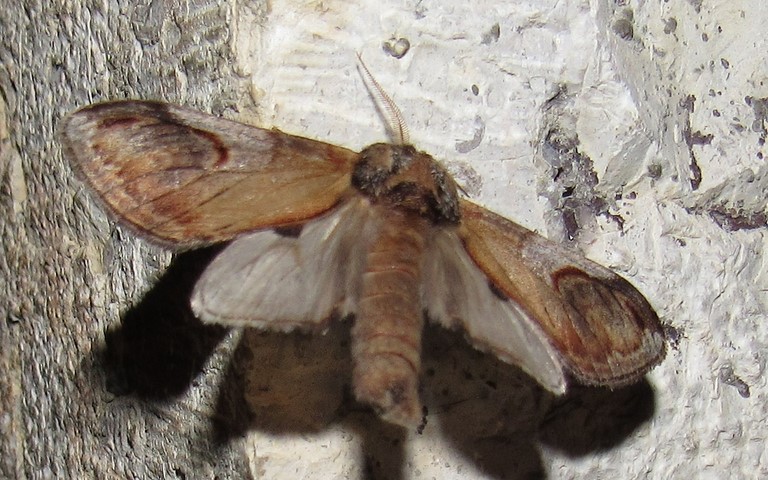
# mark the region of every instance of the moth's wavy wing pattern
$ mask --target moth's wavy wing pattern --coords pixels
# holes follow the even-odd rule
[[[140,233],[159,243],[170,246],[192,247],[228,240],[246,231],[297,223],[319,215],[334,207],[350,190],[350,173],[357,154],[344,148],[272,130],[262,129],[218,118],[189,109],[158,102],[138,101],[123,101],[95,104],[84,108],[62,120],[61,131],[65,151],[79,175],[97,192],[109,211]]]
[[[376,219],[371,217],[371,210],[363,199],[356,198],[325,215],[306,223],[297,236],[282,235],[273,231],[262,231],[238,238],[212,261],[195,286],[191,302],[193,311],[204,321],[229,325],[262,328],[284,332],[321,326],[336,313],[341,317],[354,312],[359,296],[366,245],[366,230],[374,226]]]
[[[447,328],[462,330],[474,346],[482,351],[489,351],[501,360],[518,366],[551,392],[564,393],[566,386],[565,378],[557,353],[547,339],[542,329],[518,304],[500,296],[493,288],[488,277],[468,255],[455,231],[439,229],[434,231],[424,261],[424,280],[422,284],[423,305],[430,319]]]
[[[642,295],[628,282],[611,271],[498,215],[467,201],[461,200],[462,226],[459,234],[467,251],[477,265],[483,270],[494,287],[536,321],[562,359],[564,366],[583,383],[616,387],[635,381],[649,369],[659,363],[665,356],[664,336],[657,315]],[[504,346],[492,343],[493,350]],[[471,322],[483,322],[478,317]]]

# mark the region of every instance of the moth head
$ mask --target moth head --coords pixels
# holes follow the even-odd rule
[[[360,153],[352,175],[352,185],[375,203],[382,203],[392,208],[412,212],[427,218],[436,224],[457,224],[460,218],[457,186],[445,169],[428,154],[418,151],[413,146],[378,143],[367,147]]]

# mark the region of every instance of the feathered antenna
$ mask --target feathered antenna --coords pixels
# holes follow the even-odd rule
[[[405,123],[402,113],[395,103],[375,79],[363,61],[360,53],[358,51],[357,56],[363,75],[362,77],[367,88],[374,98],[377,109],[382,116],[386,121],[389,135],[394,142],[399,145],[405,145],[410,143],[407,125]]]

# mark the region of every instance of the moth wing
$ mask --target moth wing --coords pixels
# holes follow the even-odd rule
[[[565,368],[583,383],[613,387],[633,382],[662,360],[665,354],[664,334],[657,315],[644,297],[628,282],[611,271],[566,248],[470,202],[461,200],[462,224],[459,234],[468,253],[498,291],[535,321],[559,355]]]
[[[64,150],[81,178],[94,190],[110,212],[150,239],[169,246],[192,247],[230,239],[243,232],[265,227],[297,223],[327,211],[337,204],[350,187],[350,172],[357,154],[347,149],[283,133],[277,130],[266,130],[211,116],[189,109],[158,102],[136,101],[121,101],[90,105],[61,120],[60,132]]]
[[[518,366],[550,391],[562,394],[565,390],[565,377],[557,354],[540,327],[519,305],[499,295],[488,277],[469,256],[456,232],[445,228],[435,229],[424,261],[423,304],[429,318],[447,328],[463,330],[474,347],[482,351],[489,351],[501,360]]]
[[[237,326],[247,326],[282,331],[321,325],[335,313],[343,316],[354,312],[359,294],[360,283],[365,255],[364,233],[370,224],[369,208],[363,200],[354,199],[328,214],[305,223],[298,236],[287,236],[271,231],[258,232],[238,238],[213,260],[196,284],[192,294],[191,303],[194,312],[202,321]]]

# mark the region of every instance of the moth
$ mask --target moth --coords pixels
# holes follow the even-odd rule
[[[231,242],[210,264],[196,283],[191,299],[192,310],[204,322],[285,332],[323,329],[332,318],[353,316],[351,346],[353,362],[352,387],[356,399],[373,407],[384,420],[410,428],[419,424],[422,414],[418,391],[422,332],[425,319],[464,333],[473,346],[519,367],[552,393],[564,393],[569,374],[584,384],[616,387],[635,381],[665,357],[665,342],[658,316],[643,296],[628,282],[611,271],[462,197],[455,181],[434,158],[408,144],[400,112],[380,89],[384,107],[396,118],[397,142],[373,144],[359,152],[283,132],[245,125],[170,104],[146,101],[117,101],[90,105],[65,117],[60,124],[61,142],[73,169],[109,213],[140,236],[171,249],[190,249],[220,242]]]

